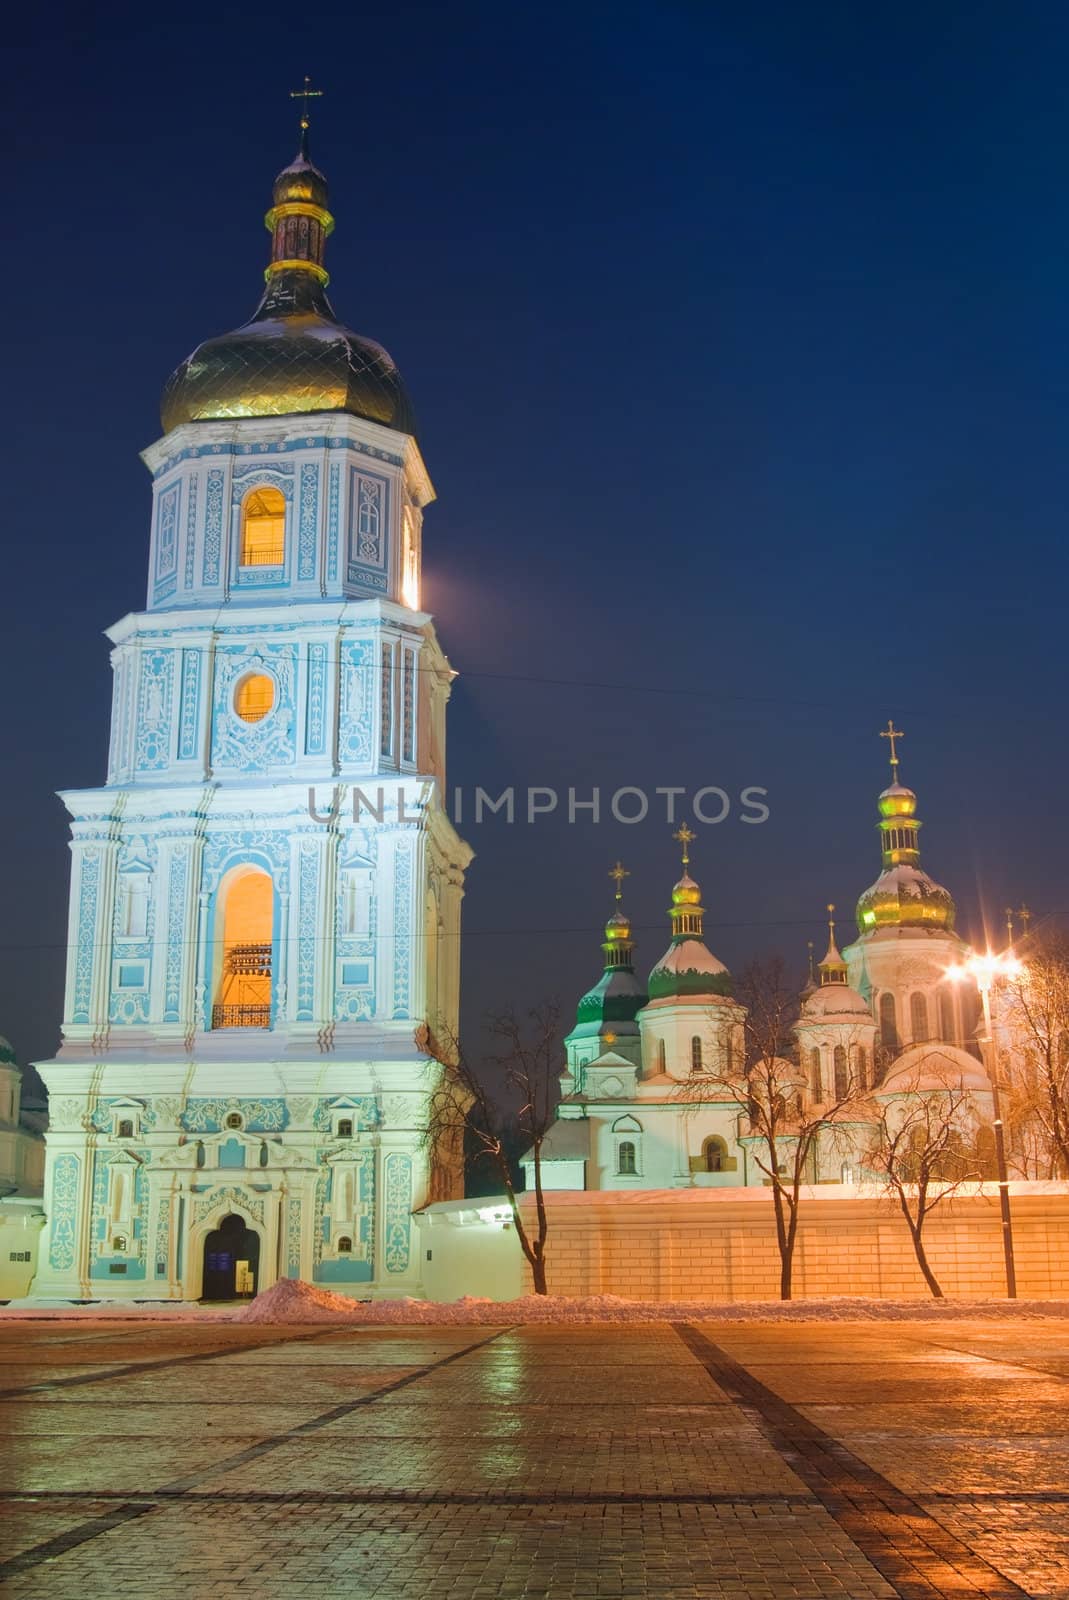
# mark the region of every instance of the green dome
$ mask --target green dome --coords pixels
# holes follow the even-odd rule
[[[592,1023],[631,1023],[647,1002],[647,995],[631,968],[618,967],[607,969],[597,983],[578,1002],[576,1017],[577,1025]]]

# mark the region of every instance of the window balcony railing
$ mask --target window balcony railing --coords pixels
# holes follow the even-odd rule
[[[226,954],[226,971],[228,975],[247,977],[270,977],[271,969],[272,946],[268,943],[262,944],[241,944],[230,947]]]
[[[269,1029],[271,1017],[271,1005],[239,1005],[217,1004],[212,1007],[212,1030],[230,1028]]]

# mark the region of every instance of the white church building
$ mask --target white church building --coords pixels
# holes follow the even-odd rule
[[[420,1291],[412,1213],[430,1197],[458,1193],[460,1170],[436,1163],[422,1136],[439,1069],[420,1046],[428,1016],[456,1027],[460,905],[470,854],[443,809],[446,707],[453,675],[420,602],[421,525],[433,493],[400,374],[384,349],[339,324],[326,294],[327,183],[309,158],[305,130],[298,157],[277,177],[266,221],[272,243],[265,292],[250,322],[200,345],[165,384],[161,438],[142,454],[153,480],[146,608],[110,628],[114,685],[106,783],[63,795],[72,822],[69,957],[61,1049],[38,1067],[49,1091],[44,1233],[33,1294],[46,1299],[227,1297],[295,1276],[364,1298]]]
[[[745,1009],[733,995],[732,975],[705,943],[700,887],[688,872],[690,832],[683,829],[683,874],[672,890],[670,945],[644,981],[636,974],[630,921],[619,905],[623,869],[617,866],[617,909],[605,927],[603,975],[578,1004],[575,1026],[568,1035],[557,1117],[542,1146],[543,1186],[554,1190],[615,1191],[765,1185],[768,1147],[752,1130],[734,1088],[748,1048]],[[882,873],[857,901],[858,938],[840,954],[831,924],[828,951],[802,993],[790,1061],[783,1060],[784,1077],[811,1121],[848,1101],[814,1143],[809,1181],[853,1184],[865,1177],[865,1161],[887,1106],[919,1093],[964,1096],[964,1135],[983,1151],[989,1144],[993,1097],[977,1039],[979,1003],[975,985],[956,981],[971,951],[955,930],[954,899],[920,865],[917,796],[898,781],[898,762],[892,742],[892,782],[878,798]],[[528,1187],[533,1187],[532,1151],[523,1158]]]

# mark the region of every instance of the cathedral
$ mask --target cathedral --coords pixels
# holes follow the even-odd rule
[[[164,385],[161,437],[142,454],[153,483],[146,606],[110,628],[113,693],[106,784],[62,795],[71,819],[72,874],[62,1047],[39,1068],[50,1097],[44,1190],[47,1219],[33,1292],[38,1298],[187,1300],[255,1292],[291,1276],[365,1298],[419,1292],[412,1215],[432,1194],[447,1198],[462,1181],[453,1155],[426,1147],[427,1106],[442,1069],[425,1052],[427,1018],[456,1029],[460,906],[470,852],[443,807],[446,708],[454,675],[420,604],[421,528],[433,492],[402,377],[384,348],[338,323],[327,294],[328,187],[309,154],[305,116],[299,154],[276,178],[266,222],[272,246],[263,295],[250,321],[199,346]]]
[[[689,871],[690,830],[683,827],[683,874],[671,892],[669,947],[643,982],[636,973],[630,920],[620,908],[623,867],[616,866],[617,908],[605,926],[603,975],[578,1004],[575,1026],[568,1035],[558,1115],[541,1148],[545,1188],[620,1191],[765,1184],[767,1148],[751,1128],[730,1085],[739,1079],[748,1050],[747,1011],[734,995],[731,974],[704,942],[702,892]],[[791,1060],[784,1069],[811,1120],[847,1101],[813,1143],[811,1182],[855,1183],[863,1178],[882,1107],[916,1093],[945,1094],[949,1083],[966,1096],[975,1126],[964,1132],[982,1146],[990,1133],[991,1089],[977,1044],[978,1004],[975,986],[954,981],[970,951],[955,931],[954,899],[920,865],[917,796],[898,781],[897,732],[891,725],[891,782],[878,797],[882,872],[857,902],[858,938],[840,953],[831,922],[827,952],[802,992]],[[524,1156],[528,1188],[533,1185],[533,1151]]]

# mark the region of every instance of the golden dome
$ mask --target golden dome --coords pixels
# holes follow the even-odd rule
[[[916,794],[911,790],[895,782],[882,792],[878,800],[878,805],[881,816],[887,819],[894,817],[911,817],[915,815],[917,804]]]
[[[631,929],[630,918],[619,909],[608,920],[605,926],[605,937],[606,943],[616,944],[630,939]]]
[[[164,388],[160,412],[165,433],[187,422],[342,411],[408,434],[416,432],[414,414],[396,365],[381,345],[339,324],[325,291],[327,276],[323,263],[326,239],[334,225],[326,206],[328,188],[323,174],[310,162],[303,140],[300,154],[275,180],[272,208],[265,219],[273,240],[265,293],[252,319],[231,332],[204,342],[173,373]]]
[[[857,920],[860,933],[864,934],[885,927],[911,927],[939,931],[952,931],[957,911],[954,900],[948,891],[917,866],[903,863],[889,867],[859,899],[857,907]]]
[[[673,906],[698,906],[700,902],[700,888],[685,870],[683,875],[673,888],[672,893]]]

